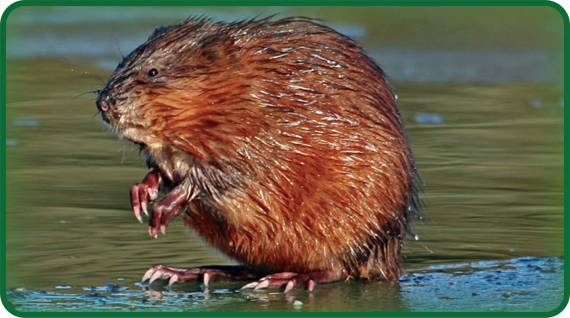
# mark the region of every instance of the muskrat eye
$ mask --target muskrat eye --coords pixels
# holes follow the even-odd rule
[[[148,72],[148,76],[153,77],[157,75],[158,74],[158,70],[154,68],[152,69]]]

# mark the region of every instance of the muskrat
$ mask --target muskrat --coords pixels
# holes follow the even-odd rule
[[[182,216],[185,226],[193,230],[209,244],[242,265],[179,268],[155,265],[144,275],[143,280],[169,279],[169,284],[179,281],[202,279],[206,287],[212,275],[234,279],[261,279],[248,284],[244,288],[286,287],[286,291],[305,282],[311,291],[316,284],[351,279],[384,279],[397,281],[402,270],[400,252],[404,235],[409,231],[409,220],[419,209],[415,164],[395,97],[380,67],[364,53],[362,47],[351,39],[309,18],[262,19],[224,23],[205,18],[192,18],[175,25],[158,27],[148,40],[123,59],[99,94],[96,102],[104,121],[123,138],[135,143],[145,156],[149,172],[142,182],[131,187],[131,201],[135,217],[142,223],[141,210],[146,212],[149,204],[153,204],[148,229],[150,237],[156,238],[159,230],[164,234],[171,216]],[[160,190],[165,195],[158,200]]]

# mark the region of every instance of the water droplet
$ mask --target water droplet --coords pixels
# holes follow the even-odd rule
[[[66,285],[65,285],[59,285],[54,287],[57,289],[69,289],[73,287]]]
[[[416,113],[414,118],[417,124],[433,124],[440,125],[445,123],[445,121],[442,115],[437,113]]]
[[[39,122],[38,119],[34,118],[29,118],[23,117],[21,118],[15,118],[13,121],[13,125],[19,127],[37,127],[39,126]]]
[[[6,146],[9,147],[15,147],[19,145],[19,143],[18,139],[14,138],[7,138],[6,141]]]
[[[544,103],[543,102],[539,97],[535,97],[530,103],[532,107],[539,109],[543,107]]]

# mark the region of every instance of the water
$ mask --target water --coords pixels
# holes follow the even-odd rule
[[[563,160],[564,94],[562,87],[562,24],[559,15],[549,7],[517,8],[340,8],[286,7],[220,8],[26,7],[17,9],[8,17],[6,134],[7,178],[7,296],[12,306],[21,311],[485,311],[552,311],[561,304],[564,293]],[[129,210],[128,189],[145,175],[144,161],[133,147],[103,128],[95,111],[94,94],[82,93],[100,89],[106,80],[122,56],[143,42],[156,25],[175,22],[190,15],[205,13],[217,18],[231,20],[280,12],[280,16],[301,15],[321,18],[360,41],[388,73],[394,86],[424,185],[425,219],[414,221],[414,230],[421,240],[407,239],[403,253],[407,273],[399,284],[351,282],[319,286],[312,293],[300,288],[286,294],[277,291],[241,292],[239,283],[215,282],[207,293],[198,283],[178,284],[170,290],[159,284],[146,291],[138,283],[143,273],[153,264],[163,263],[176,266],[230,264],[224,257],[211,250],[174,220],[166,236],[150,241],[145,226],[138,224]]]
[[[23,288],[8,290],[9,299],[16,308],[27,311],[52,310],[56,307],[60,311],[175,311],[241,311],[256,312],[279,311],[307,312],[324,311],[403,311],[420,312],[443,311],[457,312],[478,311],[541,311],[557,307],[562,301],[563,260],[559,258],[518,258],[505,261],[491,261],[452,265],[440,265],[428,267],[417,273],[405,275],[399,284],[383,282],[378,283],[348,282],[337,283],[317,289],[311,293],[298,289],[286,294],[274,292],[235,291],[241,286],[237,284],[220,284],[208,292],[202,292],[198,286],[175,286],[172,290],[156,291],[142,291],[138,288],[130,289],[114,284],[98,287],[75,288],[66,293],[60,292],[31,291]]]

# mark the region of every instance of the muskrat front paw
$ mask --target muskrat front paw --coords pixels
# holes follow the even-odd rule
[[[132,209],[137,220],[141,223],[143,222],[141,214],[141,209],[148,217],[148,204],[153,201],[157,199],[160,183],[160,175],[152,168],[142,181],[132,186],[130,192]]]
[[[164,197],[154,203],[152,209],[152,213],[149,220],[149,226],[148,233],[153,238],[157,238],[159,229],[165,236],[166,232],[166,228],[169,222],[170,216],[175,215],[179,215],[182,209],[189,200],[189,192],[186,184],[180,184]]]

